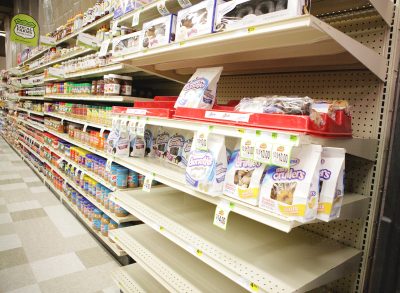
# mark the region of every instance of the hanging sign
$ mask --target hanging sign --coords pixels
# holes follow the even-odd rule
[[[29,15],[25,14],[17,14],[12,18],[11,22],[10,37],[11,41],[24,44],[31,47],[34,47],[38,45],[39,35],[39,26],[37,22],[34,18]]]

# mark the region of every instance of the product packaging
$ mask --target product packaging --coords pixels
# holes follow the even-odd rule
[[[129,155],[129,137],[128,126],[127,128],[128,121],[126,120],[121,120],[120,124],[119,125],[119,135],[114,148],[114,153],[116,156],[123,157],[128,157]]]
[[[153,20],[149,22],[144,23],[142,29],[142,49],[146,49],[156,47],[161,45],[165,45],[175,40],[176,16],[177,15],[172,14],[165,16]]]
[[[176,32],[176,42],[182,41],[196,36],[212,33],[214,24],[215,11],[216,7],[216,0],[206,0],[187,8],[179,11],[177,15]]]
[[[112,53],[113,57],[136,52],[140,51],[141,47],[141,43],[142,31],[138,31],[133,33],[113,38],[112,43]]]
[[[175,104],[175,108],[181,107],[196,108],[211,109],[216,101],[216,96],[217,84],[223,69],[223,67],[215,67],[211,68],[198,68],[183,88]]]
[[[293,148],[290,163],[290,168],[284,168],[270,165],[266,167],[265,174],[261,186],[259,204],[260,207],[274,213],[288,217],[293,220],[301,222],[307,222],[315,219],[317,215],[319,192],[319,168],[321,157],[322,147],[318,145],[303,145]]]
[[[229,161],[225,178],[223,192],[224,194],[252,205],[257,206],[262,176],[265,169],[266,165],[250,159],[243,159],[240,155],[240,150],[235,150],[232,154]]]
[[[334,148],[324,147],[322,153],[319,175],[320,179],[320,184],[319,189],[320,191],[318,207],[318,213],[317,218],[327,222],[339,217],[344,193],[344,185],[345,153],[345,149],[341,148]]]
[[[128,126],[129,133],[130,147],[130,153],[129,155],[133,157],[143,157],[145,156],[145,152],[146,146],[144,137],[138,136],[136,133],[136,121],[130,120]]]
[[[208,150],[199,150],[195,143],[192,144],[192,150],[189,157],[185,176],[186,180],[186,184],[200,191],[212,196],[218,196],[222,194],[226,171],[227,164],[225,143],[224,140],[224,136],[213,134],[209,134],[208,137],[207,146]]]
[[[186,139],[183,147],[182,154],[182,160],[178,163],[178,167],[179,166],[183,168],[186,168],[187,164],[189,158],[192,145],[193,139],[193,137],[189,137],[191,138]]]
[[[165,160],[170,163],[178,165],[182,160],[182,154],[185,141],[185,137],[183,135],[179,134],[175,134],[170,137],[168,142],[165,156]]]
[[[117,143],[119,138],[120,125],[121,121],[118,119],[113,119],[112,124],[112,129],[107,138],[106,143],[106,152],[110,154],[115,154],[116,148]]]
[[[231,0],[217,5],[216,14],[215,18],[216,18],[214,31],[218,32],[228,30],[271,22],[286,18],[302,15],[305,4],[305,0],[266,0],[262,1],[258,0]]]

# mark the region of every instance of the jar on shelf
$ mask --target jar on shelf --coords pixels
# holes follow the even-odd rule
[[[110,220],[109,216],[108,216],[105,214],[103,214],[101,221],[101,232],[103,236],[108,237],[108,233],[109,229]]]

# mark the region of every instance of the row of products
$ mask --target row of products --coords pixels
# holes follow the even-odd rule
[[[21,78],[18,78],[17,80],[19,84],[19,85],[24,86],[32,86],[38,84],[42,84],[44,81],[44,74],[39,74],[37,75],[32,75]]]
[[[35,87],[33,88],[26,89],[20,90],[18,91],[18,95],[21,96],[44,96],[45,92],[45,87]]]
[[[29,110],[40,112],[43,112],[43,105],[44,104],[30,101],[24,101],[22,102],[18,102],[18,107],[23,108]]]
[[[144,23],[142,27],[142,31],[131,34],[118,39],[113,42],[113,52],[123,51],[125,50],[132,52],[167,44],[174,41],[179,42],[201,35],[255,25],[278,20],[284,18],[292,17],[303,14],[304,0],[271,0],[263,1],[253,0],[244,2],[228,1],[206,0],[192,6],[182,6],[187,8],[180,10],[177,15],[173,14],[165,15],[156,19]],[[168,12],[165,2],[158,7],[159,11]]]
[[[112,119],[112,107],[104,106],[91,105],[70,103],[62,102],[56,102],[54,103],[44,103],[44,111],[54,113],[60,114],[69,117],[76,118],[90,122],[97,123],[104,125],[111,125]]]
[[[44,139],[43,136],[43,132],[40,131],[28,125],[23,125],[25,126],[19,125],[18,127],[24,131],[28,136],[32,137],[38,141],[42,143],[43,143]]]
[[[104,75],[104,79],[94,80],[91,82],[75,83],[77,82],[64,82],[56,83],[52,84],[50,83],[46,85],[46,94],[65,94],[88,95],[94,95],[131,96],[132,94],[132,77],[113,74]]]
[[[112,62],[111,55],[112,54],[106,54],[105,56],[101,56],[97,53],[93,54],[92,54],[77,58],[69,60],[62,62],[59,68],[62,69],[65,74],[77,72],[91,69],[101,67],[108,65]]]

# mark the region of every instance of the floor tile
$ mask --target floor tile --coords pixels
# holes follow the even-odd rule
[[[41,207],[40,203],[36,200],[28,200],[30,201],[26,201],[18,202],[7,204],[7,209],[8,207],[9,212],[14,212],[32,209],[42,208]]]
[[[21,179],[21,176],[18,174],[6,174],[4,175],[0,175],[0,179],[1,181],[4,180]]]
[[[91,248],[75,252],[87,269],[88,268],[100,265],[109,262],[113,260],[109,253],[104,250],[103,248],[99,247],[93,247],[95,248]]]
[[[13,222],[23,221],[35,218],[43,217],[47,217],[47,215],[43,208],[39,208],[37,209],[33,209],[15,212],[10,213],[11,219],[12,217]]]
[[[41,292],[40,288],[38,284],[35,284],[31,285],[19,288],[15,290],[9,291],[6,293],[41,293]]]
[[[43,182],[39,181],[35,181],[37,182],[27,182],[25,183],[29,186],[27,187],[37,187],[44,186]]]
[[[0,292],[5,292],[13,290],[37,283],[32,271],[29,265],[25,263],[25,265],[16,266],[2,270],[0,270]]]
[[[48,191],[48,188],[45,186],[39,186],[35,187],[30,187],[29,190],[33,193],[39,193]]]
[[[8,235],[4,235],[0,236],[0,251],[3,251],[20,247],[22,246],[21,241],[17,234],[6,234]]]
[[[56,256],[46,259],[30,263],[33,272],[37,281],[40,282],[58,277],[77,272],[85,270],[85,267],[75,253],[67,254]]]
[[[15,228],[13,224],[14,223],[6,223],[4,224],[0,224],[0,235],[15,234]]]
[[[0,205],[0,214],[4,213],[8,213],[8,210],[6,205]]]
[[[25,176],[22,178],[24,182],[28,183],[35,182],[41,182],[41,181],[39,177],[35,175],[36,176]]]
[[[6,204],[6,200],[2,197],[0,197],[0,205],[5,205]]]
[[[63,206],[59,205],[60,206],[55,206],[43,207],[49,217],[62,235],[65,237],[69,237],[87,233],[87,232],[82,226],[79,222],[77,222],[73,215]]]
[[[104,293],[120,293],[120,289],[116,286],[111,286],[107,288],[105,288],[101,291]]]
[[[15,183],[19,183],[24,182],[22,178],[15,178],[13,179],[4,179],[0,180],[0,185],[9,184]]]
[[[87,270],[63,276],[64,277],[55,278],[44,282],[40,282],[39,285],[43,293],[54,293],[52,292],[63,293],[65,292],[70,293],[83,293],[81,292],[90,293],[100,291],[104,289],[114,285],[114,283],[110,276],[110,272],[119,267],[115,262],[111,262],[100,266],[93,267]]]
[[[16,183],[0,185],[0,191],[10,191],[23,188],[27,188],[27,187],[26,183],[22,182],[18,183]]]
[[[9,213],[0,213],[0,224],[9,223],[13,222],[12,221],[12,220]]]
[[[11,249],[4,251],[0,251],[0,270],[1,270],[15,266],[25,264],[29,261],[28,260],[22,247],[19,248]]]

